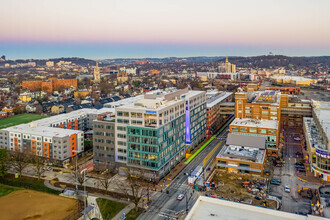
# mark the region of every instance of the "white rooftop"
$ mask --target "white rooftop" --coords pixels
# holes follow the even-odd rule
[[[144,98],[144,95],[139,95],[137,96],[124,99],[114,102],[112,102],[104,104],[104,107],[107,108],[113,108],[121,106],[128,104],[135,103]]]
[[[241,126],[250,127],[264,128],[273,129],[278,129],[278,121],[276,120],[255,119],[251,119],[245,118],[241,119],[239,118],[235,118],[231,125]]]
[[[188,220],[219,220],[217,219],[226,220],[254,220],[258,219],[263,220],[320,220],[325,218],[310,215],[304,216],[286,212],[265,208],[234,202],[219,199],[215,198],[211,198],[203,196],[200,196],[197,201],[192,208],[185,219]]]
[[[49,126],[54,123],[56,123],[70,119],[77,118],[78,118],[81,116],[91,114],[101,114],[107,112],[114,112],[114,109],[110,108],[102,108],[98,110],[96,109],[83,108],[85,109],[80,109],[69,113],[56,115],[54,116],[38,120],[37,119],[38,125],[39,126]]]
[[[10,127],[2,130],[4,130],[10,132],[22,133],[26,134],[49,137],[55,137],[53,136],[60,137],[64,137],[69,136],[73,134],[82,133],[82,131],[76,130],[66,129],[58,128],[43,126],[32,127],[30,126],[34,123],[30,123],[28,124],[23,124],[16,126]]]
[[[232,95],[232,92],[223,92],[218,95],[213,97],[212,97],[208,99],[207,100],[207,108],[210,108],[226,99],[227,98]],[[211,93],[207,93],[206,95],[210,94]],[[214,95],[216,95],[215,93]]]

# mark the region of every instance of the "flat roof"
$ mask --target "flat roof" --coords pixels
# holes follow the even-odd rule
[[[232,133],[229,133],[228,135],[226,144],[229,145],[234,145],[248,147],[253,147],[263,149],[265,149],[265,145],[266,141],[265,142],[265,137],[255,136],[240,135]]]
[[[217,157],[220,158],[229,158],[234,160],[251,161],[257,163],[262,163],[264,160],[265,153],[265,149],[262,149],[250,147],[246,147],[238,145],[227,145],[220,151]]]
[[[249,127],[263,128],[274,129],[278,129],[278,121],[276,120],[255,119],[251,119],[243,118],[245,119],[235,118],[233,122],[230,125],[242,126]]]
[[[200,196],[184,220],[214,220],[218,219],[225,220],[253,220],[257,219],[278,220],[320,220],[325,218],[310,215],[306,216],[285,212],[280,211],[267,208],[264,208],[250,205],[213,198],[202,196]]]
[[[328,138],[329,140],[330,138],[330,108],[326,108],[328,107],[324,108],[316,108],[314,109],[315,113],[318,118],[318,119],[322,126],[324,131],[325,131]],[[329,104],[330,106],[330,103],[322,103],[325,105]]]
[[[65,129],[61,128],[56,128],[52,127],[44,126],[31,127],[32,124],[31,123],[29,124],[24,124],[7,128],[2,130],[4,130],[10,132],[21,133],[39,136],[54,137],[54,136],[59,137],[64,137],[72,135],[72,134],[83,133],[82,131],[78,130]]]
[[[219,94],[219,95],[212,97],[209,99],[207,99],[207,103],[206,104],[207,108],[210,108],[226,99],[227,98],[234,93],[230,92],[223,92]]]

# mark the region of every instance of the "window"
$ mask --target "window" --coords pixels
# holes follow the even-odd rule
[[[251,113],[251,110],[245,110],[245,113]]]
[[[240,131],[245,132],[246,130],[246,128],[242,127],[241,126]]]
[[[262,111],[263,116],[264,115],[268,115],[268,111]]]
[[[262,110],[268,110],[268,107],[262,107]]]
[[[270,130],[269,129],[268,134],[276,134],[276,130]]]
[[[251,128],[248,130],[252,133],[256,133],[257,131],[257,129],[255,128]]]
[[[118,133],[117,136],[119,138],[125,138],[126,140],[126,134],[122,134]]]
[[[231,130],[234,131],[238,131],[238,127],[231,127]]]
[[[113,130],[115,128],[111,125],[107,125],[106,128],[107,129]]]
[[[117,130],[122,131],[126,131],[126,127],[124,126],[117,126]]]
[[[129,120],[125,119],[117,119],[118,124],[119,123],[128,124],[129,122]]]
[[[271,111],[277,111],[277,107],[270,107]]]
[[[129,112],[125,112],[119,111],[117,112],[117,116],[129,117]]]
[[[259,132],[263,134],[266,134],[266,129],[260,129]]]

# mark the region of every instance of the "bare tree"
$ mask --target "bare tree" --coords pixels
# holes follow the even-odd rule
[[[82,173],[78,170],[74,171],[72,174],[73,179],[74,177],[74,182],[80,186],[81,188],[86,180],[87,181],[88,178],[83,174],[85,173]]]
[[[131,198],[134,200],[132,201],[135,205],[135,210],[138,211],[138,205],[142,197],[146,196],[150,185],[151,184],[147,182],[142,178],[144,177],[144,173],[142,169],[137,169],[133,170],[129,168],[127,169],[126,170],[127,178],[125,182],[123,181],[118,181],[117,184],[118,187],[121,191],[123,193],[128,197],[126,198]]]
[[[44,168],[44,159],[40,157],[37,155],[31,155],[31,161],[34,167],[34,172],[35,170],[37,177],[38,175],[38,180],[40,180],[41,176],[44,172],[45,171]]]
[[[11,153],[11,159],[10,157],[11,166],[14,170],[15,172],[19,173],[20,178],[22,175],[23,170],[28,166],[29,158],[25,153],[17,151]]]
[[[97,177],[97,184],[101,186],[104,190],[108,192],[110,186],[113,179],[112,178],[113,174],[112,174],[114,170],[113,171],[114,166],[109,166],[107,169],[105,165],[105,170],[101,175]]]

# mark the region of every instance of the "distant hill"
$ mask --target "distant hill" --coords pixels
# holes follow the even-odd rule
[[[257,67],[261,68],[278,67],[285,67],[289,69],[292,68],[302,68],[307,67],[305,68],[312,69],[321,68],[325,70],[329,69],[330,65],[330,56],[310,57],[291,57],[280,55],[269,55],[267,56],[242,57],[229,57],[229,61],[239,67],[251,68],[255,68]],[[218,60],[220,62],[224,62],[225,58]]]
[[[164,63],[181,62],[196,63],[211,62],[215,62],[220,59],[225,58],[222,56],[209,57],[205,56],[199,56],[197,57],[176,57],[156,58],[147,58],[149,57],[143,58],[119,58],[109,59],[105,59],[101,61],[104,64],[130,64],[136,62],[134,61],[139,61],[148,60],[152,63]]]
[[[92,65],[94,66],[96,61],[94,60],[82,58],[73,57],[71,58],[66,58],[62,57],[62,58],[42,59],[27,59],[9,60],[5,61],[10,64],[20,63],[35,62],[36,62],[37,65],[45,65],[47,61],[54,61],[54,63],[56,63],[60,61],[63,61],[75,63],[75,64],[83,66]]]

